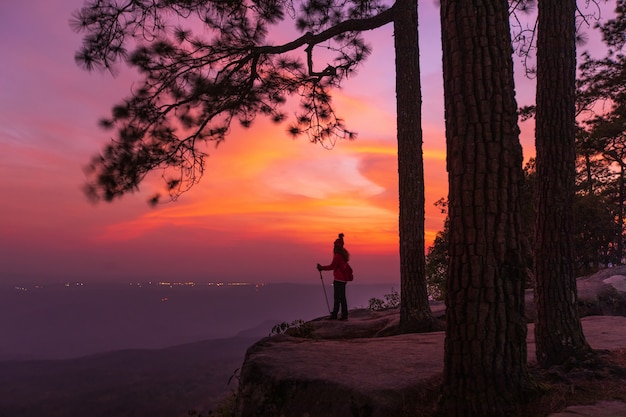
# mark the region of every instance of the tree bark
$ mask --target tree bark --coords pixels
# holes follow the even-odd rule
[[[424,207],[424,179],[421,120],[421,92],[419,59],[417,0],[397,0],[395,7],[394,32],[396,59],[397,129],[399,190],[399,229],[401,286],[400,331],[405,332],[433,331],[435,323],[429,305],[425,274]]]
[[[511,407],[524,400],[529,384],[526,341],[527,326],[524,314],[524,282],[526,276],[523,259],[520,193],[523,179],[522,161],[513,78],[512,52],[507,0],[441,0],[444,89],[446,118],[447,166],[449,178],[450,258],[446,302],[446,333],[444,359],[444,382],[440,406],[443,416],[499,416],[511,414]]]
[[[618,206],[618,211],[617,222],[618,226],[617,247],[617,255],[615,260],[616,264],[621,265],[624,254],[624,202],[625,182],[624,184],[626,167],[623,161],[623,157],[620,163],[619,181]]]
[[[576,0],[539,1],[538,12],[536,126],[536,160],[537,172],[536,195],[535,289],[534,293],[537,312],[535,326],[537,363],[545,367],[561,364],[573,357],[579,358],[589,353],[590,348],[585,339],[576,308],[577,292],[575,273],[573,202],[575,189],[575,73],[576,67],[575,20]]]

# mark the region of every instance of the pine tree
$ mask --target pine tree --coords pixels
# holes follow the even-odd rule
[[[110,201],[135,190],[149,172],[160,169],[177,173],[165,179],[171,197],[175,198],[198,182],[205,170],[205,145],[210,142],[219,143],[225,139],[234,120],[249,128],[259,114],[278,122],[289,119],[283,108],[289,96],[300,97],[300,110],[288,130],[294,136],[305,134],[313,142],[332,147],[338,139],[355,139],[356,133],[348,129],[333,107],[331,94],[369,55],[370,51],[361,34],[393,22],[395,28],[398,110],[398,153],[400,200],[399,228],[401,264],[401,331],[422,331],[436,329],[428,301],[424,271],[424,192],[417,22],[417,2],[400,0],[390,7],[378,0],[331,0],[323,2],[308,0],[298,3],[289,0],[231,1],[90,1],[74,15],[72,22],[75,29],[86,33],[76,58],[86,69],[113,69],[123,59],[142,75],[143,79],[132,95],[113,109],[112,117],[103,121],[102,126],[117,130],[117,138],[91,161],[86,191],[91,198]],[[294,18],[296,28],[302,35],[282,45],[272,45],[266,38],[271,29],[288,17]],[[202,28],[210,36],[197,36],[190,28],[176,27],[169,31],[171,15]],[[319,48],[335,53],[331,63],[321,69],[316,66]],[[136,39],[138,43],[130,54],[127,49]],[[304,59],[298,58],[297,52],[304,52]]]

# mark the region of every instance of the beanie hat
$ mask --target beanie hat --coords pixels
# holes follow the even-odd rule
[[[337,236],[339,237],[334,241],[334,245],[337,246],[342,247],[343,249],[344,243],[343,239],[344,235],[345,234],[341,233]]]

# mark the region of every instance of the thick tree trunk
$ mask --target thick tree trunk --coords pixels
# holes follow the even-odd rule
[[[510,415],[511,408],[524,399],[529,384],[526,342],[527,325],[524,315],[524,284],[526,276],[523,259],[520,193],[523,178],[521,149],[514,92],[512,53],[508,20],[508,2],[504,0],[442,0],[441,7],[447,151],[449,180],[450,256],[446,302],[446,332],[444,362],[444,381],[441,410],[445,416],[497,416]]]
[[[625,172],[626,166],[622,163],[620,163],[619,186],[618,216],[617,223],[619,225],[618,229],[617,252],[617,259],[615,259],[616,264],[621,265],[624,252],[624,203],[625,181]]]
[[[399,223],[401,284],[400,330],[404,332],[430,331],[434,329],[434,321],[429,304],[425,277],[424,224],[424,180],[421,119],[421,92],[419,62],[418,27],[417,0],[397,0],[394,22],[396,61],[397,128],[399,185]]]
[[[576,308],[577,292],[575,274],[573,202],[575,183],[575,77],[576,61],[575,38],[575,0],[539,1],[537,59],[536,163],[537,169],[536,196],[535,290],[536,320],[535,324],[536,352],[538,363],[545,367],[561,364],[572,357],[580,357],[589,353],[590,348],[585,339]]]

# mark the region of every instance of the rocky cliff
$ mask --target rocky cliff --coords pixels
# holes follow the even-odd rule
[[[311,417],[334,415],[360,417],[382,417],[408,415],[428,390],[436,388],[438,375],[443,371],[443,352],[444,332],[417,334],[394,335],[399,318],[398,309],[378,312],[363,309],[350,311],[350,321],[313,320],[283,334],[262,339],[248,349],[241,372],[236,413],[240,417],[262,416]],[[626,328],[626,267],[607,270],[578,280],[579,304],[583,326],[587,339],[594,349],[617,349],[626,347],[626,332],[614,330]],[[528,334],[528,359],[533,362],[535,349],[532,322]],[[527,292],[529,322],[533,319],[532,292]],[[443,318],[444,310],[442,304],[435,304],[432,311],[435,316]]]

